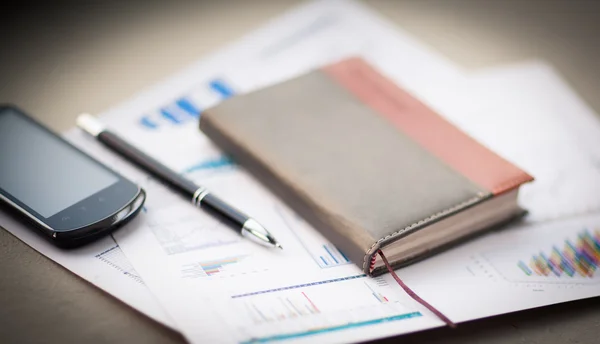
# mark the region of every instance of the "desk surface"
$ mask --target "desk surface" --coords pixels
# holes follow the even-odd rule
[[[3,50],[0,54],[0,101],[17,104],[57,131],[73,126],[76,115],[84,111],[97,113],[167,76],[212,51],[237,38],[299,2],[295,0],[261,1],[187,2],[183,4],[120,2],[63,2],[63,6],[33,7],[24,5],[13,11],[3,10],[4,17],[0,22]],[[600,113],[600,39],[600,1],[548,1],[400,0],[396,1],[372,0],[367,2],[406,30],[468,69],[540,57],[552,63],[588,103]],[[0,229],[0,336],[3,342],[113,342],[180,343],[185,341],[180,335],[153,322],[39,254],[5,231]],[[586,343],[596,342],[600,327],[600,298],[596,298],[461,324],[457,330],[442,329],[403,336],[403,343]]]

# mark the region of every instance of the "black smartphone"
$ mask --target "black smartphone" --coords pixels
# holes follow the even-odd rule
[[[59,246],[66,247],[80,246],[108,233],[122,225],[139,213],[146,199],[144,190],[77,148],[15,107],[8,105],[0,105],[0,205],[38,229]]]

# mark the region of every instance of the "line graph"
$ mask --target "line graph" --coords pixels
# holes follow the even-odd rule
[[[224,154],[220,154],[209,158],[203,159],[189,166],[182,171],[182,174],[186,175],[191,179],[205,180],[205,179],[220,173],[229,171],[233,171],[237,169],[237,166],[234,162],[229,156]]]
[[[304,283],[305,284],[292,285],[278,288],[262,290],[258,291],[241,294],[236,295],[232,295],[231,298],[240,298],[245,297],[262,294],[273,293],[288,290],[303,288],[320,285],[334,283],[356,279],[364,278],[366,277],[365,273],[360,275],[354,275],[342,277],[326,280]]]
[[[210,170],[217,169],[226,168],[230,168],[234,166],[234,163],[229,156],[225,155],[221,155],[214,158],[205,159],[198,162],[190,166],[183,171],[184,174],[188,174],[200,171]]]
[[[240,241],[240,237],[231,231],[226,231],[221,228],[222,224],[217,220],[200,212],[195,208],[186,204],[179,203],[173,206],[169,206],[161,209],[150,209],[148,212],[148,224],[155,237],[167,254],[172,255],[196,250],[222,246],[236,243]]]

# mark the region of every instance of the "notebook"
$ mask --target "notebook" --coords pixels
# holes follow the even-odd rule
[[[217,145],[252,174],[329,240],[368,275],[378,275],[387,271],[379,251],[385,256],[394,269],[424,258],[483,231],[513,219],[524,212],[517,202],[519,186],[534,179],[530,175],[477,142],[359,58],[350,58],[321,68],[281,83],[228,99],[203,113],[200,120],[200,129]]]

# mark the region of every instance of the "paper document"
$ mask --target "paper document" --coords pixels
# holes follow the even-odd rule
[[[600,296],[600,275],[597,270],[600,262],[600,214],[597,214],[515,227],[497,232],[448,252],[436,256],[426,261],[399,271],[400,275],[414,291],[456,322],[465,321],[563,302]]]
[[[6,214],[0,212],[0,225],[25,243],[59,264],[78,275],[153,319],[168,326],[173,328],[173,323],[163,310],[124,254],[111,236],[103,238],[95,242],[78,249],[64,250],[53,246],[49,241],[42,238],[40,234],[33,232],[37,229],[29,228]]]
[[[362,6],[348,1],[348,10],[338,10],[346,2],[332,1],[300,6],[279,19],[275,19],[242,40],[184,70],[166,82],[144,93],[127,103],[107,112],[113,125],[140,137],[139,144],[143,147],[148,142],[158,142],[149,147],[160,158],[170,157],[177,167],[202,177],[216,170],[229,168],[231,162],[207,144],[205,139],[197,133],[195,116],[200,106],[206,107],[241,90],[281,79],[346,55],[376,49],[371,55],[380,55],[382,59],[390,58],[384,53],[388,45],[392,46],[398,39],[393,27]],[[155,320],[172,327],[172,323],[143,283],[112,238],[105,238],[81,250],[65,252],[53,247],[29,229],[0,213],[0,225],[36,250]],[[411,61],[423,61],[436,60],[426,74],[458,75],[459,71],[450,62],[431,54],[428,49],[406,35],[402,35],[401,40],[417,48],[405,57]],[[190,237],[183,243],[164,243],[173,250],[185,250],[196,245]],[[204,155],[178,155],[179,150],[184,152],[195,147],[211,152]],[[242,85],[235,85],[228,80],[229,74],[244,75],[246,82]],[[204,233],[197,233],[197,240],[202,241]],[[367,26],[371,29],[355,35]],[[406,69],[403,74],[415,72]],[[262,75],[264,69],[272,71]],[[162,242],[170,242],[164,236]],[[124,114],[121,123],[118,118]],[[352,23],[360,23],[356,28]],[[244,69],[238,68],[243,63]]]
[[[197,112],[239,92],[246,92],[293,76],[348,56],[360,55],[404,87],[410,90],[435,107],[442,108],[456,101],[450,91],[462,82],[459,70],[391,26],[357,3],[345,1],[313,2],[271,24],[282,29],[261,31],[232,48],[214,56],[103,115],[105,123],[139,147],[174,169],[197,181],[263,223],[285,247],[284,251],[266,249],[246,240],[170,192],[103,148],[99,144],[75,131],[68,138],[142,185],[148,190],[147,208],[137,226],[128,226],[114,235],[136,269],[187,338],[192,342],[209,341],[243,342],[258,339],[269,341],[280,339],[342,341],[364,340],[410,332],[443,325],[436,317],[411,299],[386,276],[378,282],[368,279],[335,247],[288,209],[252,178],[232,163],[201,134],[198,128]],[[311,40],[305,40],[298,33],[311,30],[314,35]],[[263,49],[266,44],[280,48]]]
[[[388,276],[378,279],[367,278],[345,259],[344,255],[234,165],[218,163],[188,170],[191,178],[196,178],[264,223],[282,243],[286,249],[282,252],[260,248],[221,232],[190,239],[196,232],[188,230],[191,216],[203,217],[201,213],[183,210],[177,205],[180,222],[160,225],[167,217],[149,208],[147,218],[151,231],[130,228],[117,234],[117,239],[136,267],[142,273],[187,337],[195,342],[206,338],[235,342],[304,341],[355,341],[409,332],[442,325],[435,317],[410,300]],[[456,322],[598,295],[600,290],[593,268],[597,262],[582,264],[573,258],[597,242],[598,215],[584,215],[580,207],[564,209],[572,217],[558,222],[544,215],[547,203],[524,198],[520,201],[531,210],[532,219],[512,229],[488,236],[397,272],[416,292]],[[543,140],[545,136],[528,135],[516,136],[512,127],[504,125],[506,110],[514,111],[521,126],[533,130],[541,125],[551,126],[562,120],[560,116],[538,119],[535,104],[544,110],[546,96],[537,98],[531,90],[541,86],[516,82],[507,78],[500,89],[505,93],[497,98],[503,103],[492,103],[497,115],[486,118],[495,131],[476,130],[461,122],[460,115],[472,118],[490,108],[486,106],[468,108],[458,102],[449,117],[478,139],[486,134],[496,138],[498,143],[492,148],[505,156],[513,145],[524,147],[533,162],[528,165],[532,173],[543,172],[546,167],[534,156],[538,151],[528,150],[529,139]],[[507,108],[501,106],[516,104],[523,94],[530,94],[528,106]],[[545,140],[549,150],[565,147],[563,141]],[[585,157],[595,156],[590,150],[574,149],[566,154],[581,153]],[[205,234],[215,227],[208,218],[202,222]],[[562,129],[570,138],[578,135],[571,125]],[[575,110],[573,102],[563,101],[559,108]],[[552,160],[549,170],[561,168],[562,161]],[[202,154],[200,145],[196,153],[181,149],[178,154]],[[565,181],[576,175],[570,170],[564,170]],[[593,170],[584,182],[594,183]],[[223,319],[214,324],[203,319]],[[570,121],[588,117],[574,115]],[[483,100],[487,94],[482,91],[477,93]],[[582,138],[592,140],[596,135],[591,134]],[[555,269],[563,259],[562,271]],[[164,214],[176,211],[167,207]],[[541,82],[553,80],[546,75]],[[474,83],[468,87],[482,89]]]
[[[600,120],[550,67],[540,62],[490,69],[475,75],[469,80],[472,99],[481,99],[468,103],[469,110],[448,113],[448,117],[478,140],[532,174],[537,179],[521,189],[520,202],[530,213],[522,222],[399,271],[399,275],[420,295],[457,322],[600,295],[600,275],[597,270],[600,259],[600,201],[597,196],[600,188]],[[443,280],[443,293],[439,286]]]
[[[548,65],[534,62],[488,70],[472,76],[467,92],[472,100],[462,109],[452,109],[444,113],[452,121],[480,142],[534,176],[536,181],[522,186],[519,197],[520,204],[530,212],[526,221],[542,221],[600,212],[600,161],[600,121],[594,113]]]
[[[99,145],[84,133],[73,131],[68,138],[90,153],[144,186],[149,196],[143,217],[115,234],[132,261],[141,271],[153,292],[158,296],[186,336],[194,341],[241,342],[256,340],[303,339],[310,343],[317,334],[322,341],[349,341],[364,340],[440,326],[441,322],[403,292],[389,275],[375,279],[368,278],[337,249],[242,171],[234,168],[205,179],[205,184],[229,200],[235,199],[234,205],[246,210],[267,226],[286,248],[282,251],[266,248],[244,239],[206,214]]]

